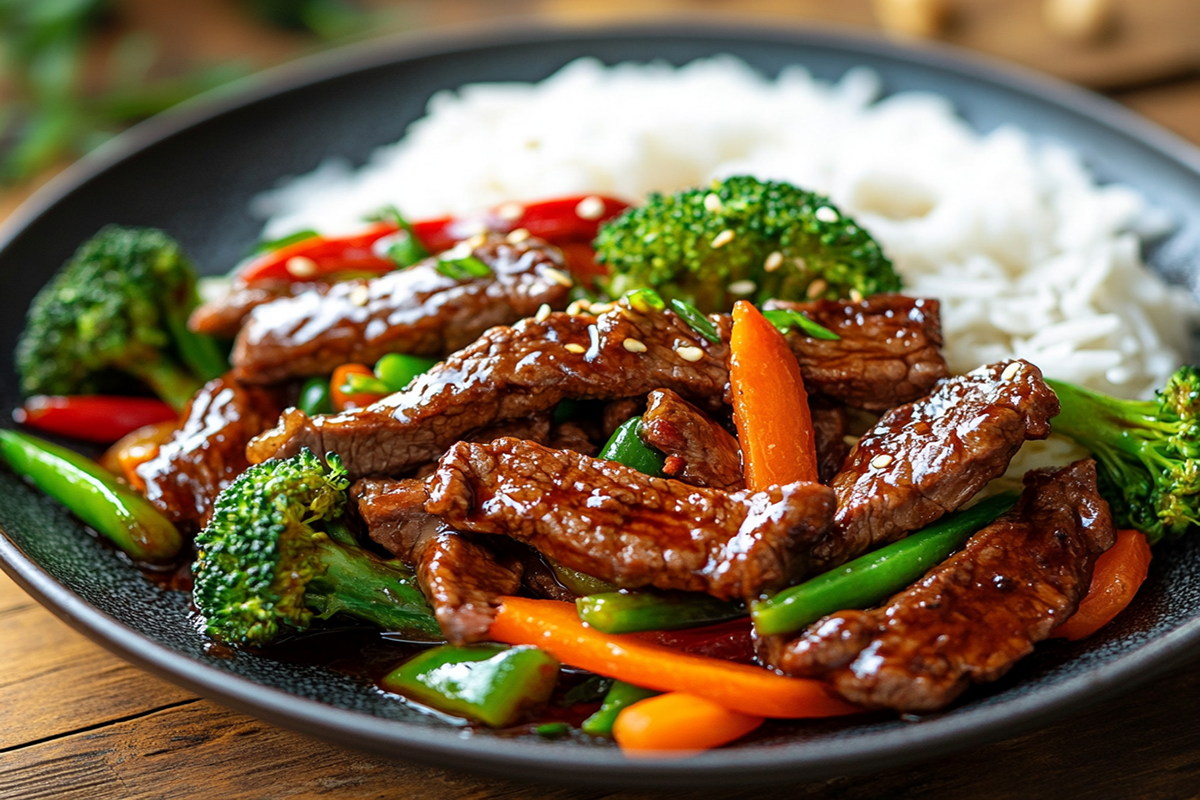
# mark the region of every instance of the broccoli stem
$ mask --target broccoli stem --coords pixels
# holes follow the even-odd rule
[[[409,634],[439,641],[443,638],[438,624],[420,591],[415,587],[412,572],[399,561],[384,561],[365,551],[348,549],[331,541],[318,546],[318,558],[325,571],[310,581],[305,594],[305,603],[323,619],[339,612],[370,622],[387,631]]]
[[[182,410],[202,385],[194,376],[163,357],[146,363],[132,363],[125,366],[128,372],[146,383],[162,399],[177,410]]]

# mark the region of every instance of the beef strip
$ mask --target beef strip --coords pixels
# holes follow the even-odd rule
[[[499,556],[483,543],[448,528],[424,510],[427,492],[425,481],[414,480],[394,481],[366,480],[354,484],[352,494],[372,539],[414,568],[418,584],[431,606],[443,633],[451,644],[464,644],[486,640],[502,595],[516,594],[522,584],[522,564],[512,556]]]
[[[943,380],[928,398],[890,410],[859,440],[831,484],[839,500],[834,527],[813,552],[814,564],[823,571],[926,526],[969,500],[990,480],[1001,475],[1025,439],[1042,439],[1050,434],[1049,419],[1059,412],[1058,399],[1044,382],[1038,367],[1018,359],[984,366],[967,374]]]
[[[672,311],[637,310],[622,301],[600,315],[554,313],[542,319],[526,319],[512,327],[495,327],[473,344],[451,356],[404,390],[363,409],[312,419],[295,409],[251,445],[251,461],[290,455],[307,446],[316,452],[337,451],[352,475],[395,474],[437,457],[465,432],[497,421],[547,412],[564,398],[603,400],[636,397],[660,388],[669,389],[706,409],[719,409],[728,388],[728,315],[712,315],[722,338],[715,344],[702,337]],[[850,315],[847,320],[869,320],[872,332],[885,327],[877,318],[886,317],[893,330],[870,363],[890,376],[893,370],[880,367],[897,342],[924,338],[899,332],[935,327],[933,302],[890,296],[888,302],[873,299],[852,306],[874,303],[872,315]],[[945,365],[933,346],[921,350],[940,367],[922,361],[914,368],[901,356],[893,359],[910,376],[892,386],[871,382],[870,407],[902,398],[911,400],[927,391]],[[811,346],[826,354],[837,351],[826,343],[793,333],[788,336],[813,394],[822,394],[826,387],[850,397],[863,394],[813,361],[808,353]],[[867,348],[848,321],[838,327],[847,346],[860,355]],[[894,394],[892,388],[915,395]]]
[[[840,336],[839,340],[814,339],[794,329],[787,338],[801,365],[806,386],[815,388],[817,393],[854,407],[875,411],[881,411],[926,395],[935,382],[949,374],[940,350],[942,343],[938,300],[914,299],[899,295],[880,294],[858,302],[822,301],[799,303],[774,300],[765,303],[766,308],[797,310]]]
[[[643,441],[661,451],[666,457],[665,474],[690,485],[735,491],[745,488],[739,443],[731,434],[697,408],[669,390],[656,390],[650,394],[639,432]]]
[[[329,374],[336,367],[347,362],[372,363],[387,353],[442,357],[471,343],[490,327],[512,323],[536,312],[542,304],[565,307],[571,282],[565,271],[561,250],[533,237],[514,244],[501,235],[491,235],[472,250],[474,257],[491,268],[491,276],[457,279],[445,276],[436,256],[411,267],[366,280],[343,281],[329,286],[326,291],[310,291],[255,307],[237,338],[232,357],[238,379],[265,385],[298,376]]]
[[[290,297],[309,292],[325,293],[329,289],[330,283],[319,281],[311,282],[270,279],[257,281],[251,285],[235,281],[226,294],[203,304],[193,311],[188,322],[189,328],[199,333],[230,339],[236,337],[249,314],[257,307],[281,298]]]
[[[828,484],[842,469],[850,450],[846,440],[848,429],[848,416],[845,407],[825,401],[820,398],[811,398],[810,403],[818,465],[818,475],[821,482]]]
[[[645,399],[641,397],[615,399],[604,403],[600,421],[601,431],[606,442],[618,428],[632,417],[643,414],[646,407]]]
[[[588,456],[595,456],[600,448],[589,436],[583,426],[575,422],[567,421],[552,426],[547,444],[554,449],[563,450],[568,450]],[[530,439],[533,437],[517,437],[516,438]]]
[[[792,642],[769,636],[759,649],[769,664],[793,676],[826,678],[846,700],[871,708],[890,708],[905,712],[933,711],[948,705],[971,684],[997,680],[1072,614],[1089,587],[1094,559],[1112,545],[1115,535],[1108,506],[1098,494],[1094,461],[1084,460],[1060,470],[1034,470],[1025,477],[1026,488],[1014,509],[970,539],[964,549],[932,570],[915,585],[891,598],[883,607],[868,611],[843,611],[820,620]]]
[[[227,375],[206,383],[189,402],[182,415],[182,422],[170,439],[160,447],[156,456],[136,468],[137,475],[146,483],[145,495],[152,504],[176,523],[206,524],[217,495],[250,465],[245,454],[247,443],[273,423],[283,407],[282,399],[277,391],[243,385]]]
[[[795,483],[759,492],[730,493],[694,487],[672,480],[654,478],[624,466],[515,439],[500,439],[487,444],[458,443],[445,454],[433,479],[426,509],[458,530],[505,535],[527,543],[560,564],[625,588],[652,587],[706,592],[722,599],[751,598],[785,584],[794,571],[803,571],[805,548],[828,527],[834,508],[833,491],[819,484]]]

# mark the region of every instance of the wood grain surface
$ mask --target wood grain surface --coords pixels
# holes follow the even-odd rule
[[[520,783],[416,765],[355,752],[276,727],[226,709],[131,667],[66,627],[0,573],[0,798],[391,798],[598,798],[699,797],[904,798],[1181,798],[1200,794],[1200,661],[1043,730],[918,766],[767,790],[639,792],[571,788]],[[1122,25],[1111,41],[1090,47],[1064,43],[1045,30],[1035,0],[964,0],[955,3],[946,39],[1096,87],[1120,88],[1111,96],[1185,137],[1200,144],[1199,4],[1188,0],[1129,0],[1118,5]],[[420,1],[400,4],[412,25],[431,25],[519,12],[569,22],[656,15],[679,10],[731,13],[758,19],[811,19],[861,25],[875,24],[869,0],[607,0]],[[247,56],[259,64],[274,63],[312,46],[292,35],[246,27],[225,0],[127,0],[136,17],[165,38],[178,58]],[[27,186],[0,192],[0,219],[32,188]]]

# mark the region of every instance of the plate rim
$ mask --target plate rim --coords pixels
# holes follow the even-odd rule
[[[612,749],[463,737],[457,729],[418,726],[323,704],[214,668],[146,637],[93,606],[52,577],[0,530],[0,566],[27,592],[74,629],[133,664],[205,697],[283,727],[398,758],[519,778],[608,785],[666,786],[768,783],[872,772],[999,740],[1129,690],[1193,657],[1200,642],[1200,616],[1081,675],[1074,675],[1027,696],[859,738],[765,748],[716,750],[688,760],[626,759]],[[1137,141],[1185,167],[1200,183],[1200,148],[1109,99],[1041,73],[947,44],[906,45],[842,25],[732,24],[705,15],[659,21],[577,26],[516,17],[501,25],[461,25],[384,37],[297,59],[206,94],[129,129],[39,187],[0,227],[0,251],[76,190],[137,153],[203,122],[306,86],[403,61],[514,44],[624,37],[706,38],[755,41],[839,49],[847,53],[889,58],[957,74],[1056,105]],[[606,773],[578,774],[587,769],[604,768]]]

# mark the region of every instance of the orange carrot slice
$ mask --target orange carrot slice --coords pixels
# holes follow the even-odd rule
[[[583,625],[572,603],[505,596],[489,632],[492,640],[515,645],[534,645],[548,652],[564,663],[639,686],[666,692],[684,692],[703,697],[727,709],[748,715],[777,718],[823,717],[854,713],[860,709],[832,695],[824,682],[782,676],[758,667],[688,654],[629,635],[604,634]]]
[[[1089,590],[1076,611],[1069,619],[1052,632],[1051,637],[1062,637],[1075,641],[1091,635],[1106,625],[1129,605],[1147,576],[1151,557],[1151,550],[1144,534],[1135,530],[1120,530],[1113,546],[1097,558]]]
[[[728,709],[705,698],[681,692],[673,692],[645,699],[624,709],[614,722],[613,737],[627,755],[637,757],[685,756],[729,743],[757,729],[764,721],[763,717],[747,715]]]
[[[731,341],[730,380],[733,393],[734,418],[743,455],[747,487],[755,491],[799,481],[816,482],[818,478],[815,439],[811,413],[799,365],[782,334],[749,301],[739,301],[734,305]]]

